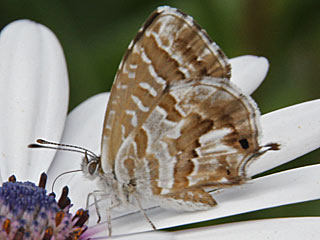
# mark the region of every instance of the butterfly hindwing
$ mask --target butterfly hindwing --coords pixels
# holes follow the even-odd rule
[[[157,105],[150,114],[134,137],[126,141],[117,158],[119,180],[125,182],[134,180],[137,193],[144,197],[159,199],[165,204],[169,200],[173,206],[177,200],[181,209],[185,204],[186,210],[202,209],[214,205],[214,200],[204,201],[211,197],[202,190],[207,187],[216,188],[241,184],[246,181],[245,167],[260,150],[258,139],[260,132],[258,123],[259,113],[255,104],[251,98],[240,93],[238,89],[224,79],[210,78],[206,77],[201,79],[187,81],[183,80],[171,84],[168,91],[162,95]],[[198,202],[197,207],[191,208],[189,204]],[[181,204],[181,197],[186,201]]]

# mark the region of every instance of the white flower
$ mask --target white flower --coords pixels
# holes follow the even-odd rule
[[[5,182],[13,173],[20,180],[38,181],[40,172],[47,172],[49,179],[49,189],[56,176],[66,171],[79,169],[83,156],[74,153],[42,149],[33,150],[26,146],[39,137],[54,141],[73,144],[87,148],[99,154],[103,120],[108,97],[108,93],[100,94],[89,99],[77,107],[66,117],[68,102],[68,78],[64,56],[60,45],[52,32],[42,25],[26,20],[11,23],[0,34],[0,81],[1,87],[0,118],[1,181]],[[156,208],[147,211],[148,216],[159,229],[213,219],[288,204],[318,199],[320,195],[318,174],[320,170],[320,164],[286,171],[255,179],[244,185],[222,190],[213,194],[219,204],[209,211],[181,212]],[[264,155],[248,167],[249,175],[252,176],[294,159],[319,147],[320,143],[320,100],[314,100],[263,115],[261,121],[263,135],[262,144],[276,142],[281,144],[281,149]],[[305,232],[312,233],[318,229],[310,218],[292,219],[263,220],[246,223],[224,225],[178,233],[150,233],[154,239],[171,237],[177,239],[214,236],[214,240],[220,237],[232,239],[232,236],[244,236],[243,239],[258,236],[261,226],[268,226],[271,233],[275,229],[269,226],[275,222],[277,231],[302,231],[301,228],[292,228],[296,224],[303,224],[303,228],[310,227]],[[264,57],[245,56],[232,59],[232,81],[246,93],[251,94],[262,82],[268,70],[268,62]],[[74,209],[86,206],[87,194],[97,189],[96,182],[86,180],[80,172],[61,176],[55,186],[56,190],[67,184],[70,189],[70,197],[75,205]],[[140,212],[116,218],[112,222],[114,235],[142,232],[152,229]],[[142,239],[143,235],[133,235],[129,238]],[[97,225],[94,229],[106,229],[105,225]],[[95,218],[93,217],[90,224],[95,226]],[[311,219],[319,224],[319,218]],[[94,216],[94,210],[89,213]],[[299,236],[292,234],[293,238]]]

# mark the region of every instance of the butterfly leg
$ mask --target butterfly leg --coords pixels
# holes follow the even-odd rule
[[[110,207],[108,208],[107,209],[107,214],[106,212],[107,216],[108,232],[109,237],[111,237],[112,233],[111,215],[111,210],[114,208],[118,207],[120,204],[120,202],[116,200],[116,202],[111,201],[113,202],[112,203]]]
[[[157,230],[155,226],[147,215],[143,208],[139,199],[137,195],[135,194],[133,194],[137,202],[141,212],[142,212],[144,216],[154,230]]]
[[[92,192],[87,195],[86,208],[88,211],[89,207],[89,201],[92,196],[94,200],[94,204],[96,211],[98,219],[97,222],[98,224],[101,220],[101,216],[99,207],[98,202],[97,195],[106,195],[106,193],[102,191],[98,190],[96,190]]]
[[[101,220],[101,213],[100,208],[98,202],[102,200],[100,199],[98,199],[97,196],[102,196],[105,198],[110,197],[110,194],[108,194],[105,192],[100,190],[96,190],[88,194],[87,199],[86,208],[88,211],[89,207],[89,201],[91,197],[94,199],[94,205],[98,219],[97,222],[98,224]],[[113,199],[112,197],[111,202],[111,206],[106,209],[106,215],[108,227],[108,233],[109,237],[110,237],[112,233],[111,214],[111,210],[114,208],[119,206],[120,204],[120,202],[115,198]]]

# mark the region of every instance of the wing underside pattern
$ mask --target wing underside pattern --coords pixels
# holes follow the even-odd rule
[[[245,167],[248,162],[253,159],[259,150],[258,138],[260,133],[257,120],[259,115],[256,105],[250,97],[244,95],[235,87],[229,83],[230,75],[230,66],[226,57],[222,51],[194,21],[191,17],[169,7],[163,7],[154,12],[146,22],[130,45],[119,67],[112,90],[106,113],[102,139],[101,164],[104,172],[114,171],[118,182],[134,184],[137,193],[166,203],[170,200],[172,205],[184,208],[200,209],[215,205],[215,201],[204,189],[208,187],[221,187],[241,184],[246,180]]]

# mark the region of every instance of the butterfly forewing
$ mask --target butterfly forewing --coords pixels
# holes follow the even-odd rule
[[[133,131],[137,131],[152,111],[158,104],[159,100],[166,90],[170,82],[185,79],[195,79],[201,76],[209,76],[223,78],[230,78],[230,67],[227,59],[222,51],[217,47],[203,30],[188,16],[174,9],[167,7],[162,7],[153,13],[146,22],[130,45],[121,63],[113,85],[109,102],[105,118],[102,143],[102,167],[104,171],[109,172],[114,168],[114,162],[121,146]]]

